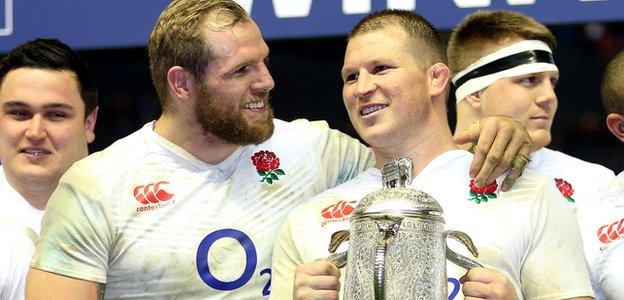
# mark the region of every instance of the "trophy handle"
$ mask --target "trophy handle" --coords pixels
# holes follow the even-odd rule
[[[483,267],[483,265],[476,261],[472,259],[459,254],[451,250],[447,244],[446,249],[446,258],[455,264],[468,270],[475,267]],[[448,230],[444,232],[444,239],[452,238],[460,242],[465,245],[470,252],[476,257],[478,257],[478,250],[474,244],[471,239],[467,234],[459,231]]]
[[[401,224],[402,218],[394,222],[387,227],[383,227],[378,224],[380,236],[375,250],[374,265],[374,290],[375,300],[385,300],[385,265],[388,246],[397,234]]]
[[[348,251],[341,252],[339,253],[335,253],[338,247],[345,241],[349,240],[350,234],[349,230],[341,230],[332,234],[328,248],[328,252],[331,254],[326,257],[319,259],[321,261],[327,261],[333,264],[338,268],[342,268],[346,266],[347,262],[348,255]]]

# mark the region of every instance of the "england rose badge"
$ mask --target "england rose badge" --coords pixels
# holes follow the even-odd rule
[[[575,202],[574,198],[571,197],[574,195],[574,190],[571,184],[565,180],[564,180],[560,178],[554,178],[557,187],[561,193],[567,200],[568,202],[573,203]]]
[[[469,184],[470,190],[469,195],[470,193],[470,198],[467,200],[473,201],[478,204],[482,202],[488,202],[489,199],[497,198],[496,191],[498,187],[496,180],[486,186],[482,187],[476,187],[473,179],[471,179]]]
[[[279,180],[279,176],[285,175],[285,172],[279,168],[280,164],[280,159],[273,152],[269,151],[262,150],[255,153],[251,158],[252,163],[256,168],[257,173],[261,178],[260,182],[265,182],[269,184],[273,184],[274,182]]]

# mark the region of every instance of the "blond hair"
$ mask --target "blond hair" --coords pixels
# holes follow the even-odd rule
[[[240,22],[251,21],[250,17],[242,7],[232,0],[173,0],[162,13],[151,33],[148,47],[150,67],[152,79],[160,99],[163,111],[168,110],[168,94],[167,73],[172,66],[180,66],[188,70],[197,80],[203,76],[207,65],[213,59],[209,42],[206,38],[206,30],[216,30],[231,27]]]

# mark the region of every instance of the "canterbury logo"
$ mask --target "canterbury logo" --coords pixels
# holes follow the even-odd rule
[[[610,243],[624,236],[624,219],[620,220],[613,223],[605,225],[600,227],[597,232],[598,239],[603,243],[606,244]]]
[[[160,181],[160,182],[143,185],[136,186],[134,189],[134,196],[136,200],[143,204],[155,203],[167,201],[171,199],[174,194],[170,194],[161,187],[170,183],[166,181]]]
[[[342,200],[334,204],[327,207],[323,209],[321,213],[322,217],[327,218],[325,219],[341,218],[345,217],[351,214],[354,210],[354,206],[358,201],[351,201],[347,202],[347,201]]]

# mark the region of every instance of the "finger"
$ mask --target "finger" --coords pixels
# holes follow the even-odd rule
[[[483,128],[478,136],[478,139],[474,148],[474,157],[469,170],[471,177],[476,179],[479,173],[483,171],[487,155],[496,137],[497,133],[497,129],[489,127]],[[480,183],[476,185],[480,187],[487,183]]]
[[[473,136],[471,132],[467,130],[464,130],[463,132],[457,133],[453,136],[453,142],[458,145],[461,145],[472,142],[473,138]]]
[[[502,191],[508,191],[515,182],[522,174],[524,169],[529,162],[523,164],[519,161],[514,158],[514,160],[512,160],[512,164],[506,177],[503,182],[502,187],[501,186]],[[523,156],[524,158],[528,158],[530,154],[531,148],[531,144],[529,143],[523,142],[516,156]]]
[[[462,132],[456,133],[453,138],[454,143],[458,145],[461,145],[469,143],[475,144],[479,137],[480,127],[480,122],[473,122],[471,125]]]
[[[473,281],[466,281],[462,286],[462,292],[465,297],[473,297],[479,299],[484,299],[488,298],[491,294],[490,289],[491,289],[490,285],[485,283]]]
[[[306,286],[311,288],[315,290],[334,290],[338,291],[340,289],[340,285],[339,278],[334,276],[308,276],[299,282],[303,285],[299,286]]]
[[[295,270],[295,274],[300,273],[311,275],[329,275],[339,277],[340,275],[340,271],[335,265],[330,262],[326,261],[316,261],[314,262],[308,263],[301,265],[297,266]]]
[[[478,186],[484,186],[490,183],[507,170],[507,167],[501,168],[500,164],[509,143],[512,138],[511,136],[512,128],[500,128],[487,153],[483,165],[476,176],[475,181]]]
[[[332,300],[339,300],[339,291],[333,290],[315,290],[309,289],[307,290],[298,291],[293,297],[293,299],[300,300],[311,300],[315,299]]]
[[[476,267],[470,269],[464,276],[467,282],[476,282],[489,283],[498,278],[498,274],[502,274],[499,270],[488,268]]]

